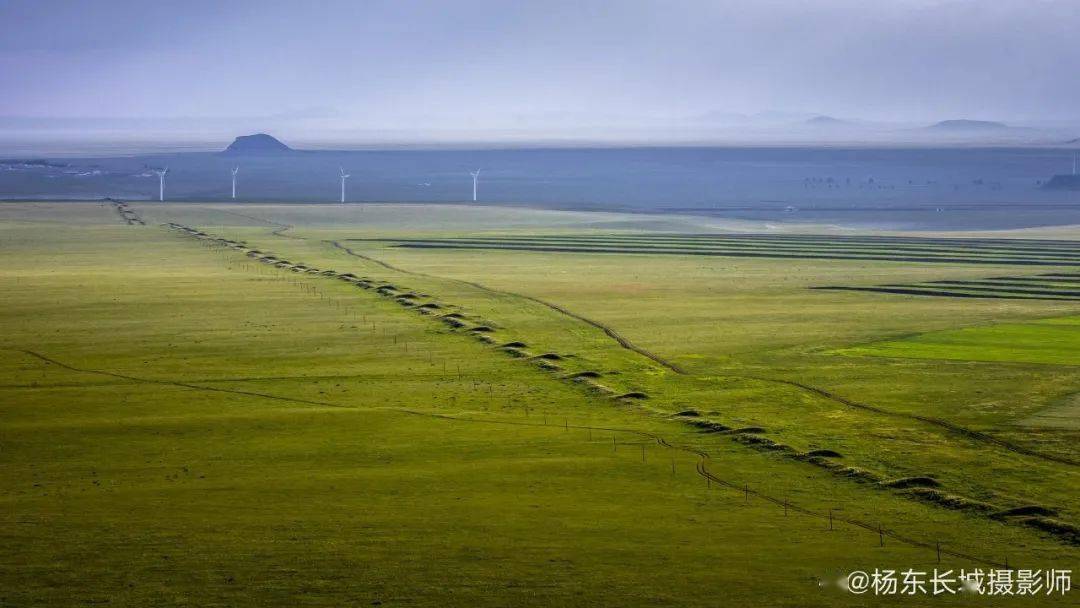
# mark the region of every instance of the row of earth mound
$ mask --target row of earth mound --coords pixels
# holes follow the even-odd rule
[[[860,483],[871,484],[880,488],[898,491],[907,497],[950,509],[984,515],[996,520],[1019,523],[1038,529],[1066,542],[1076,545],[1080,544],[1080,526],[1056,518],[1058,512],[1053,508],[1031,504],[1005,508],[981,501],[943,491],[938,480],[930,476],[914,476],[890,479],[863,468],[845,465],[839,462],[843,455],[832,449],[817,449],[803,452],[760,435],[766,431],[761,427],[748,427],[734,428],[701,417],[701,413],[695,410],[686,410],[676,414],[676,418],[707,433],[731,435],[735,441],[762,451],[771,452],[827,469],[834,474]]]
[[[898,491],[907,497],[951,509],[985,515],[997,520],[1019,523],[1038,529],[1071,544],[1080,545],[1080,527],[1057,518],[1055,509],[1038,505],[1023,505],[1005,508],[943,491],[940,482],[930,476],[917,476],[889,479],[865,469],[841,464],[843,455],[832,449],[816,449],[803,452],[763,436],[767,429],[756,426],[734,428],[704,417],[697,410],[685,410],[674,415],[674,419],[709,434],[729,435],[736,442],[761,451],[777,454],[826,469],[839,476],[884,489]],[[402,306],[438,320],[452,331],[474,336],[479,342],[493,346],[509,356],[534,363],[543,370],[559,373],[564,371],[561,363],[574,356],[550,352],[533,354],[526,343],[517,340],[501,341],[495,337],[499,332],[494,323],[469,315],[460,307],[437,301],[428,294],[419,293],[387,281],[324,269],[290,261],[248,246],[243,242],[217,237],[187,226],[169,222],[168,228],[234,250],[258,262],[292,272],[339,280],[393,300]],[[592,394],[624,402],[648,399],[648,394],[638,391],[620,393],[600,383],[601,373],[592,370],[564,373],[557,377],[584,387]]]
[[[473,336],[480,342],[493,346],[510,357],[532,362],[542,369],[552,372],[564,372],[561,363],[575,356],[549,352],[535,354],[528,350],[530,345],[518,340],[501,341],[496,338],[499,332],[494,323],[467,314],[462,307],[437,301],[428,294],[419,293],[391,282],[318,268],[284,259],[274,254],[249,247],[243,242],[213,236],[193,228],[169,222],[168,227],[203,240],[208,240],[241,253],[258,262],[296,273],[340,280],[394,301],[403,307],[434,318],[446,325],[450,330]],[[564,373],[560,378],[576,383],[588,389],[590,393],[625,401],[647,399],[648,394],[638,391],[621,393],[599,382],[602,373],[591,370]]]
[[[107,198],[106,201],[112,203],[120,218],[128,225],[145,225],[145,223],[136,211],[123,202],[115,199]]]

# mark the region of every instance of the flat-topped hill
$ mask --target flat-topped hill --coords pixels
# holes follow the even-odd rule
[[[234,141],[223,151],[227,154],[262,154],[292,152],[291,148],[272,136],[264,133],[236,137]]]

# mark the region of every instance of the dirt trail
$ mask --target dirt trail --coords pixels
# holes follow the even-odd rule
[[[187,381],[193,383],[242,383],[268,381],[299,380],[314,381],[343,380],[351,380],[367,376],[363,374],[356,374],[302,375],[255,376],[206,378],[194,379]],[[132,385],[133,381],[117,378],[117,381],[83,382],[68,382],[46,383],[39,382],[0,384],[0,389],[24,389],[43,390],[63,388],[94,388]]]
[[[283,233],[294,228],[294,225],[285,224],[253,215],[222,209],[214,208],[217,212],[242,218],[266,224],[276,228],[270,232],[271,235],[286,238],[298,240],[307,240],[303,237],[288,235]]]
[[[559,305],[528,295],[491,288],[475,282],[426,274],[394,266],[372,257],[360,254],[336,241],[327,241],[333,246],[345,252],[349,255],[369,261],[396,272],[437,280],[450,281],[470,286],[493,295],[498,295],[528,300],[599,329],[609,337],[613,339],[623,348],[637,353],[678,374],[688,374],[683,368],[642,347],[638,346],[606,324],[571,311]]]
[[[305,237],[284,234],[284,232],[291,230],[295,227],[294,226],[288,225],[281,225],[280,227],[270,232],[270,234],[280,237],[285,238],[297,240],[306,240]]]
[[[984,565],[1002,568],[1005,564],[948,548],[934,543],[917,539],[884,527],[834,513],[823,513],[751,488],[745,484],[722,478],[708,469],[710,458],[709,452],[689,446],[671,443],[659,434],[632,428],[582,425],[576,424],[552,425],[537,422],[487,419],[422,411],[407,408],[387,407],[363,408],[328,402],[293,398],[263,393],[214,388],[181,381],[143,378],[132,375],[74,366],[30,350],[20,351],[41,361],[71,371],[103,375],[147,384],[168,385],[197,390],[235,394],[284,402],[361,411],[385,411],[455,422],[515,426],[575,429],[627,434],[653,442],[663,448],[691,455],[697,458],[695,468],[696,474],[712,483],[756,497],[764,501],[812,518],[842,523],[871,532],[913,547],[937,551],[942,554]]]
[[[30,350],[22,350],[21,352],[45,362],[71,371],[101,375],[142,383],[177,386],[188,389],[233,394],[297,403],[330,407],[348,407],[331,403],[272,395],[258,392],[212,387],[176,381],[144,378],[120,373],[84,368],[80,368],[67,364]]]

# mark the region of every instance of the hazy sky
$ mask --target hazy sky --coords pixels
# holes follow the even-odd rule
[[[927,121],[958,117],[1025,121],[1080,120],[1080,0],[606,0],[452,0],[229,1],[215,2],[0,0],[0,117],[198,119],[211,125],[247,116],[270,126],[306,124],[347,128],[399,128],[412,126],[497,127],[572,122],[602,125],[677,119],[708,113],[807,112],[881,121]]]

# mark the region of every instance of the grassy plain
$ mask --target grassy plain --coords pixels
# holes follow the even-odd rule
[[[842,571],[880,567],[933,569],[940,541],[947,567],[980,567],[976,558],[1026,567],[1077,568],[1077,548],[1033,527],[941,507],[718,433],[704,433],[672,414],[689,409],[730,426],[762,426],[766,436],[801,453],[824,447],[842,452],[844,464],[889,478],[932,475],[946,491],[1005,508],[1039,503],[1075,523],[1080,492],[1074,466],[989,444],[906,415],[914,413],[963,424],[1055,458],[1077,458],[1075,429],[1026,427],[1024,421],[1080,390],[1075,367],[1012,361],[950,361],[841,354],[836,350],[910,334],[1076,314],[1077,306],[1059,302],[954,301],[806,290],[818,282],[905,280],[985,276],[1003,269],[843,260],[790,261],[569,253],[408,250],[349,238],[505,231],[655,229],[657,221],[595,215],[404,207],[133,205],[148,226],[124,226],[109,205],[0,205],[0,347],[3,530],[0,545],[0,604],[5,605],[623,605],[919,605],[925,598],[868,599],[827,586]],[[385,281],[493,329],[496,346],[347,281],[278,269],[159,226],[168,220],[199,228],[296,262]],[[644,391],[647,400],[617,400],[561,377],[588,369],[615,392]],[[526,354],[558,353],[558,372],[496,348],[503,341],[524,341]],[[800,381],[891,412],[864,410],[780,381]],[[565,311],[599,322],[683,373],[621,346],[611,335]],[[725,483],[705,482],[696,451],[709,454],[705,467]],[[978,605],[1025,604],[1024,598],[977,598]],[[933,604],[968,605],[971,598],[938,598]],[[1039,605],[1068,604],[1071,598],[1038,598]],[[791,512],[764,497],[791,501]]]
[[[843,354],[890,357],[1013,363],[1030,363],[1065,366],[1080,366],[1080,317],[1060,317],[1021,323],[1004,323],[985,326],[925,333],[898,340],[879,342],[843,350]]]

